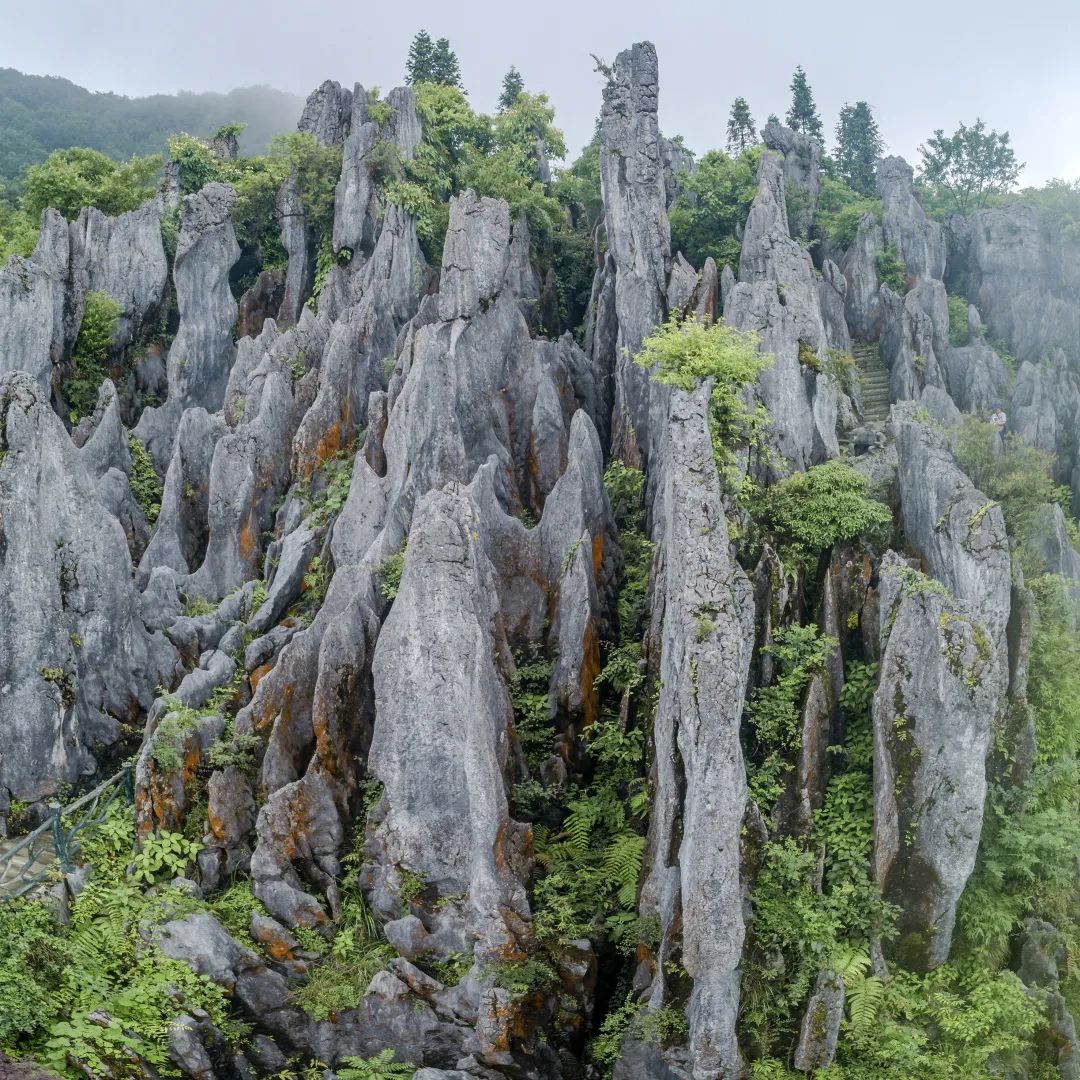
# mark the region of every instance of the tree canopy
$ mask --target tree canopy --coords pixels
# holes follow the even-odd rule
[[[796,131],[802,132],[816,139],[820,143],[824,144],[823,126],[815,104],[813,94],[804,70],[801,65],[796,68],[790,87],[792,94],[792,102],[786,117],[787,125]]]
[[[840,177],[854,190],[866,196],[873,196],[875,189],[876,163],[885,145],[870,107],[866,101],[857,101],[854,106],[845,103],[841,110],[835,131],[837,142],[835,152],[836,167]]]
[[[735,99],[732,105],[727,126],[727,150],[733,156],[737,156],[756,144],[758,140],[752,115],[746,99],[740,96]]]
[[[1024,164],[1018,162],[1011,146],[1009,132],[987,131],[984,120],[978,119],[971,127],[962,122],[952,136],[946,136],[940,127],[919,149],[922,160],[921,182],[942,189],[959,213],[966,214],[984,207],[992,194],[1006,192],[1014,187]]]

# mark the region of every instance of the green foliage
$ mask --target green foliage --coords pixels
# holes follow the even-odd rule
[[[340,1080],[406,1080],[415,1074],[416,1066],[407,1062],[396,1062],[394,1050],[387,1048],[373,1057],[364,1059],[354,1056],[347,1056],[342,1059],[342,1064],[337,1067],[335,1073]]]
[[[0,197],[0,266],[4,265],[13,254],[29,258],[37,242],[38,232],[37,220],[24,210],[11,205]]]
[[[805,133],[824,145],[823,126],[815,104],[812,91],[808,83],[805,72],[801,65],[796,68],[790,88],[792,92],[792,103],[786,116],[786,124],[794,130]]]
[[[694,266],[702,266],[707,257],[713,257],[719,269],[726,264],[737,270],[740,262],[741,250],[740,236],[757,190],[757,173],[761,149],[753,145],[735,158],[718,151],[710,151],[700,159],[694,172],[681,178],[683,191],[670,212],[672,251],[681,251]]]
[[[541,764],[551,754],[554,733],[548,713],[549,701],[549,685],[554,663],[535,653],[527,658],[518,653],[516,667],[510,682],[510,693],[514,716],[515,729],[523,752],[531,768],[538,770]]]
[[[1017,162],[1008,131],[999,134],[995,129],[987,132],[985,122],[978,118],[972,126],[961,123],[953,136],[946,136],[940,127],[919,149],[922,160],[921,183],[931,188],[937,188],[948,197],[954,208],[962,214],[969,214],[985,206],[990,195],[1008,192],[1013,188],[1024,165]]]
[[[76,218],[83,207],[93,206],[112,216],[135,209],[154,195],[156,176],[161,165],[161,156],[136,157],[119,164],[100,152],[81,147],[56,150],[44,161],[27,169],[23,183],[22,207],[32,219],[38,220],[46,208],[54,208],[69,220]]]
[[[1032,563],[1028,542],[1038,527],[1043,505],[1058,502],[1068,514],[1070,495],[1068,488],[1054,484],[1052,477],[1054,456],[1032,446],[1013,433],[1007,435],[1002,446],[995,424],[970,415],[965,417],[954,447],[957,462],[979,489],[990,499],[1000,504],[1009,534],[1019,541],[1018,554],[1026,570],[1040,572],[1043,568]]]
[[[425,30],[421,30],[415,36],[411,44],[406,64],[407,82],[411,85],[427,83],[461,88],[460,66],[456,54],[451,50],[448,39],[442,37],[434,42]]]
[[[720,321],[708,324],[696,319],[681,320],[673,316],[645,339],[634,363],[651,371],[658,382],[690,392],[707,379],[713,380],[709,416],[714,455],[721,476],[736,494],[744,498],[749,496],[750,482],[740,474],[735,463],[734,447],[743,446],[761,449],[767,417],[762,407],[752,408],[746,404],[743,392],[772,361],[772,356],[759,353],[757,335],[742,332]]]
[[[185,132],[178,132],[167,139],[169,159],[177,167],[182,194],[190,194],[198,191],[208,183],[222,179],[216,158],[207,142]]]
[[[133,858],[131,876],[134,881],[149,885],[154,884],[163,873],[168,877],[184,876],[201,849],[201,845],[189,840],[179,833],[162,830],[158,835],[147,837]]]
[[[968,314],[968,306],[965,300],[961,297],[949,294],[947,298],[949,321],[949,340],[951,345],[955,347],[963,347],[969,343]]]
[[[754,121],[746,99],[740,96],[735,99],[732,105],[727,125],[727,149],[732,158],[737,158],[756,144],[758,140]]]
[[[128,432],[128,444],[131,457],[131,467],[129,479],[132,492],[144,515],[148,524],[153,525],[159,515],[163,489],[163,485],[157,474],[150,456],[145,446],[133,433]]]
[[[397,954],[379,935],[377,924],[365,901],[354,872],[347,875],[342,882],[342,914],[335,928],[328,955],[314,968],[308,981],[295,995],[296,1004],[317,1020],[333,1019],[338,1013],[355,1008],[375,973],[382,969]]]
[[[879,541],[888,537],[893,516],[887,506],[873,497],[870,484],[864,475],[845,463],[835,460],[811,467],[804,472],[795,473],[768,489],[760,513],[777,543],[784,549],[786,558],[816,562],[817,556],[837,543],[864,537]]]
[[[824,174],[821,179],[821,188],[815,214],[814,225],[817,233],[828,237],[831,242],[841,248],[848,248],[854,243],[861,220],[868,213],[873,214],[880,223],[883,211],[881,201],[870,195],[863,195],[848,185]]]
[[[503,963],[492,968],[490,973],[494,975],[495,985],[519,996],[530,996],[543,993],[558,984],[558,975],[550,965],[534,958],[527,958],[523,960]]]
[[[142,925],[200,910],[200,902],[167,887],[148,898],[126,874],[134,839],[133,810],[115,803],[105,820],[82,839],[81,852],[93,865],[94,873],[72,905],[69,925],[57,925],[43,904],[26,900],[0,905],[0,1050],[16,1059],[30,1053],[40,1064],[62,1075],[85,1080],[86,1074],[135,1078],[151,1070],[164,1077],[179,1077],[179,1071],[166,1052],[170,1025],[180,1010],[203,1009],[228,1038],[236,1040],[245,1030],[231,1018],[226,992],[182,963],[167,959],[139,933]]]
[[[346,448],[321,464],[312,484],[312,488],[318,488],[318,495],[307,494],[309,509],[306,521],[311,528],[319,532],[325,531],[343,509],[349,493],[355,461],[355,454],[351,448]]]
[[[516,68],[512,66],[503,78],[498,104],[499,111],[505,111],[513,106],[525,88],[523,78]]]
[[[120,304],[105,292],[95,291],[87,294],[84,313],[78,336],[72,351],[72,372],[63,382],[61,388],[70,408],[72,423],[93,412],[96,405],[98,389],[107,377],[106,367],[112,340],[122,308]]]
[[[864,101],[859,101],[853,106],[846,104],[841,108],[835,133],[837,142],[834,155],[837,171],[841,179],[855,191],[866,197],[873,197],[875,193],[876,162],[881,155],[885,145],[869,105]]]
[[[907,268],[900,254],[898,246],[894,243],[889,243],[877,257],[876,262],[877,273],[882,283],[888,286],[891,290],[899,295],[904,295],[908,288],[907,280],[908,276]]]
[[[378,586],[380,594],[388,601],[393,601],[398,594],[403,572],[406,551],[406,547],[404,543],[401,549],[382,562],[377,571]]]

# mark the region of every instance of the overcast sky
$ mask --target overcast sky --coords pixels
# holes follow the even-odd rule
[[[865,98],[874,109],[890,151],[918,163],[917,146],[935,129],[982,117],[990,126],[1011,131],[1018,158],[1028,163],[1020,183],[1041,183],[1051,177],[1080,178],[1080,66],[1076,61],[1080,15],[1078,0],[982,0],[978,5],[950,0],[911,0],[886,6],[871,0],[751,3],[542,0],[533,3],[364,0],[231,0],[191,0],[179,5],[135,0],[0,0],[0,64],[36,74],[59,74],[89,88],[135,95],[182,90],[222,90],[263,82],[304,95],[326,78],[388,89],[401,83],[409,40],[418,28],[451,38],[474,108],[492,109],[503,73],[512,64],[520,68],[531,91],[548,91],[573,151],[588,141],[600,102],[601,77],[594,73],[590,52],[608,60],[634,40],[654,41],[660,58],[660,123],[665,135],[682,134],[695,153],[723,145],[727,112],[735,95],[745,96],[760,127],[769,112],[785,113],[792,69],[804,65],[830,138],[841,104]]]

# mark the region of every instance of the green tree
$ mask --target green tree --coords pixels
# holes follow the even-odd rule
[[[36,220],[47,207],[52,207],[69,219],[75,218],[83,207],[94,206],[111,216],[135,209],[155,194],[155,179],[161,164],[161,155],[136,157],[119,164],[100,152],[85,148],[73,147],[54,151],[45,161],[28,169],[26,174],[22,202],[23,209]]]
[[[734,158],[742,153],[758,142],[754,122],[746,99],[742,97],[737,97],[732,105],[727,126],[727,145],[728,151]]]
[[[463,90],[460,72],[460,65],[456,54],[450,47],[448,39],[444,37],[439,39],[435,43],[432,59],[432,81],[442,85],[452,86]]]
[[[524,92],[524,82],[523,78],[516,68],[512,66],[503,78],[502,87],[498,103],[499,112],[503,112],[512,107],[517,100],[519,95]]]
[[[854,190],[866,196],[873,196],[875,191],[876,162],[884,148],[884,141],[881,137],[877,123],[867,102],[859,101],[853,106],[845,103],[840,111],[838,123],[835,130],[836,138],[835,160],[839,176]]]
[[[420,83],[434,81],[433,74],[434,43],[426,30],[420,30],[415,36],[410,46],[406,66],[406,75],[408,84],[413,85]]]
[[[787,125],[796,131],[805,133],[824,145],[823,125],[817,111],[812,92],[807,80],[805,72],[801,65],[796,68],[790,88],[792,92],[792,103],[786,117]]]
[[[681,250],[687,259],[699,266],[711,255],[721,268],[725,263],[738,268],[741,249],[739,231],[744,225],[757,189],[758,151],[752,150],[733,159],[720,151],[710,151],[702,157],[694,173],[681,177],[684,191],[672,209],[670,216],[673,250]]]
[[[1009,191],[1015,184],[1024,165],[1018,162],[1011,146],[1009,132],[987,131],[985,121],[978,119],[971,127],[962,123],[951,137],[938,128],[931,139],[919,147],[922,163],[921,181],[944,191],[957,210],[964,215],[985,207],[989,196]]]

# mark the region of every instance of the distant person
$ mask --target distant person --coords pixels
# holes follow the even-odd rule
[[[1004,442],[1006,425],[1007,425],[1007,416],[999,403],[995,408],[990,417],[990,421],[995,427],[1001,441]]]

